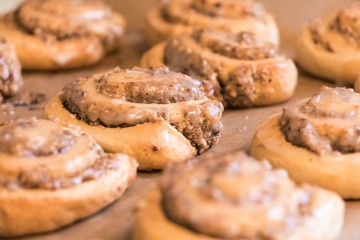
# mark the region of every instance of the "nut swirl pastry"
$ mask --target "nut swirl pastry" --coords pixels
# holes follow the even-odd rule
[[[202,161],[193,160],[175,165],[166,170],[159,187],[152,191],[137,212],[133,234],[135,240],[142,240],[153,239],[164,240],[174,236],[178,239],[194,240],[199,239],[243,239],[264,240],[297,239],[301,240],[320,239],[335,239],[339,234],[342,227],[344,215],[344,203],[338,195],[329,191],[313,186],[296,186],[284,170],[272,170],[270,165],[266,162],[258,162],[241,152]]]
[[[23,85],[23,80],[21,74],[21,68],[13,45],[8,43],[3,39],[0,38],[0,104],[4,98],[12,97],[20,91]]]
[[[293,94],[295,90],[297,82],[297,70],[292,60],[279,53],[276,46],[248,32],[243,32],[236,34],[226,32],[219,30],[203,29],[194,32],[191,36],[181,36],[175,37],[150,49],[141,59],[140,65],[144,67],[166,65],[172,69],[195,77],[199,79],[205,79],[210,81],[213,85],[215,92],[215,98],[222,101],[225,107],[239,108],[269,105],[279,103],[289,99]]]
[[[228,32],[237,33],[244,31],[248,31],[256,34],[273,43],[278,44],[279,40],[279,35],[277,26],[272,16],[268,14],[262,4],[251,0],[169,0],[165,1],[161,1],[159,5],[150,10],[146,18],[147,28],[149,39],[152,43],[163,41],[170,37],[179,35],[190,34],[195,30],[202,28],[210,28],[223,30]]]
[[[27,0],[15,11],[10,13],[0,18],[0,36],[15,44],[17,53],[20,61],[24,69],[38,69],[49,70],[81,67],[91,65],[100,61],[106,53],[114,50],[118,48],[124,32],[125,25],[125,21],[121,15],[113,12],[111,8],[100,0]]]
[[[80,79],[64,87],[62,92],[55,96],[45,108],[45,116],[59,118],[62,122],[80,125],[89,135],[93,136],[106,151],[113,152],[124,152],[136,158],[139,162],[141,170],[152,169],[161,169],[169,162],[181,161],[202,153],[219,141],[222,128],[221,119],[223,108],[222,103],[206,98],[212,91],[211,85],[201,82],[183,74],[173,72],[166,68],[160,68],[146,69],[136,68],[129,70],[122,70],[117,68],[102,74],[97,74]]]
[[[48,120],[31,118],[19,120],[0,127],[0,210],[1,214],[0,229],[0,236],[13,236],[50,231],[62,227],[92,214],[111,203],[120,197],[128,186],[135,178],[137,163],[133,158],[123,154],[105,154],[101,148],[93,139],[86,135],[77,127],[64,127]]]
[[[303,100],[292,106],[283,109],[283,113],[272,116],[261,123],[257,128],[251,146],[251,155],[259,159],[267,158],[274,166],[286,169],[294,180],[298,182],[309,182],[337,192],[344,198],[360,198],[358,171],[360,167],[358,160],[360,147],[359,143],[360,135],[359,129],[360,123],[360,94],[356,93],[351,89],[322,87],[322,89],[311,98]]]
[[[343,84],[353,84],[358,74],[360,61],[359,53],[360,37],[360,3],[355,3],[337,11],[331,12],[320,18],[313,21],[306,25],[302,31],[298,42],[297,51],[297,60],[301,68],[314,75]]]

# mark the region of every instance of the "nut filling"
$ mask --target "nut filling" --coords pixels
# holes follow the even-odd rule
[[[311,98],[307,100],[290,107],[284,108],[280,123],[281,129],[287,140],[295,145],[304,147],[318,154],[324,154],[337,151],[344,154],[358,152],[360,149],[360,94],[356,93],[351,89],[322,87],[319,93],[317,93]]]
[[[206,20],[211,21],[210,18],[221,18],[233,20],[244,18],[258,18],[260,23],[262,19],[265,23],[266,12],[262,4],[249,0],[242,1],[232,0],[221,1],[217,0],[175,0],[169,1],[162,5],[161,12],[163,18],[167,21],[174,23],[179,23],[197,26],[206,26]],[[229,29],[232,26],[226,26],[224,23],[221,28]],[[187,12],[193,17],[187,17],[190,15],[184,15],[183,12]]]
[[[19,120],[4,126],[0,127],[0,184],[9,189],[26,188],[56,189],[69,187],[80,184],[86,181],[93,180],[106,174],[108,171],[119,168],[121,164],[120,157],[117,155],[105,154],[98,144],[91,138],[87,137],[78,127],[60,127],[56,123],[44,120],[33,118]],[[15,160],[6,160],[11,157]]]
[[[298,187],[290,179],[284,170],[272,170],[267,162],[260,163],[240,152],[204,161],[192,160],[187,163],[174,165],[167,169],[161,182],[162,202],[162,207],[170,221],[205,235],[223,239],[289,239],[292,234],[301,228],[307,218],[313,214],[312,203],[314,188],[309,186]]]
[[[6,42],[6,41],[0,38],[0,104],[4,98],[8,98],[13,96],[18,93],[21,89],[23,85],[23,81],[21,75],[21,68],[16,55],[14,47]]]
[[[286,99],[269,101],[264,100],[270,98],[277,94],[275,89],[280,89],[277,91],[289,91],[290,87],[286,87],[283,79],[286,74],[286,82],[292,81],[296,82],[296,70],[293,62],[279,53],[277,47],[248,32],[242,32],[238,34],[233,34],[218,30],[198,30],[193,33],[191,37],[183,36],[176,37],[168,41],[164,51],[164,63],[174,70],[202,79],[206,79],[210,81],[214,87],[215,96],[218,100],[222,101],[225,106],[236,108],[250,107],[284,101]],[[259,102],[265,102],[260,105]]]
[[[63,91],[64,105],[69,111],[75,114],[81,119],[92,125],[102,125],[108,127],[129,127],[148,122],[155,122],[163,119],[168,122],[187,138],[197,149],[200,154],[218,141],[222,127],[221,118],[223,107],[221,103],[207,98],[213,91],[211,84],[193,79],[188,76],[173,72],[166,68],[142,69],[136,68],[129,70],[121,70],[117,68],[105,73],[82,78],[64,87]]]

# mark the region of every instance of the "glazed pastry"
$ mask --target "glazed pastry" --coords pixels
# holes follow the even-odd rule
[[[360,3],[355,3],[347,7],[337,11],[331,12],[319,19],[313,21],[306,25],[302,31],[298,42],[297,51],[297,60],[301,68],[314,75],[343,84],[353,84],[359,72],[360,59],[359,55],[360,21]]]
[[[344,217],[344,203],[338,195],[314,186],[296,186],[284,170],[272,170],[270,165],[266,162],[259,162],[239,152],[201,161],[195,160],[175,165],[166,170],[160,185],[150,193],[137,212],[133,234],[135,240],[148,240],[183,239],[191,240],[200,239],[241,239],[264,240],[296,239],[301,240],[336,239],[341,230]]]
[[[112,11],[112,9],[100,0],[83,0],[79,1],[73,0],[27,0],[15,11],[7,14],[0,19],[0,36],[15,44],[17,53],[23,69],[40,69],[49,70],[81,67],[91,65],[100,61],[106,53],[114,50],[118,48],[124,32],[125,25],[125,21],[122,16]]]
[[[249,31],[254,33],[275,44],[279,44],[279,36],[277,26],[272,16],[266,12],[263,5],[252,0],[170,0],[166,1],[161,1],[159,5],[150,10],[146,18],[147,28],[149,39],[153,44],[167,39],[174,36],[191,34],[195,30],[202,28],[212,28],[234,33],[239,33],[243,31]]]
[[[298,182],[308,182],[337,192],[344,198],[356,199],[360,198],[358,171],[360,167],[358,160],[360,147],[359,143],[360,135],[359,131],[360,117],[360,94],[356,93],[351,89],[322,87],[320,91],[309,99],[305,99],[292,106],[284,108],[283,113],[272,116],[261,123],[257,128],[251,146],[251,154],[258,159],[267,158],[274,166],[286,169],[294,180]]]
[[[212,90],[211,85],[191,78],[185,75],[173,72],[166,68],[140,69],[122,70],[117,68],[102,74],[97,74],[80,79],[65,86],[62,91],[49,102],[45,109],[45,117],[54,117],[59,118],[61,122],[79,125],[90,135],[94,137],[105,150],[111,152],[124,152],[136,158],[139,162],[141,170],[156,169],[161,169],[169,162],[183,161],[197,154],[201,154],[213,145],[218,142],[222,128],[221,119],[223,108],[221,103],[207,98],[207,94],[211,94]]]
[[[21,74],[21,68],[13,45],[9,44],[5,40],[0,38],[0,104],[4,98],[8,98],[13,96],[18,93],[21,89],[23,85],[23,80]]]
[[[1,214],[0,229],[0,236],[5,237],[50,231],[64,226],[91,215],[119,198],[136,176],[137,161],[124,154],[105,154],[101,148],[93,139],[86,135],[77,127],[62,127],[51,121],[31,118],[19,120],[0,127],[0,210]]]
[[[196,78],[209,80],[213,85],[215,92],[214,97],[222,102],[226,107],[239,108],[269,105],[279,103],[289,99],[294,93],[297,82],[297,70],[292,60],[279,53],[277,47],[248,32],[243,32],[235,34],[217,30],[204,29],[196,31],[190,36],[183,36],[175,37],[150,49],[142,58],[140,65],[144,67],[166,65],[172,69],[187,74]]]

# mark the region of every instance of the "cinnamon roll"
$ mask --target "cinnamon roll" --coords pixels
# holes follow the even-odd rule
[[[234,33],[239,33],[243,31],[248,31],[254,33],[275,44],[279,44],[279,35],[277,26],[272,16],[267,12],[262,4],[252,0],[244,0],[240,1],[236,0],[169,0],[167,1],[161,1],[159,5],[150,10],[146,17],[147,30],[149,39],[152,43],[156,43],[165,40],[170,37],[179,35],[190,34],[195,30],[202,28],[209,28],[218,29]]]
[[[270,165],[266,162],[258,162],[242,153],[236,153],[202,161],[195,160],[171,166],[162,177],[160,186],[153,190],[142,204],[137,212],[133,234],[135,240],[144,240],[151,239],[164,240],[174,236],[178,239],[252,239],[256,240],[285,239],[335,239],[341,231],[344,215],[344,203],[338,195],[329,191],[313,186],[307,185],[297,186],[288,176],[285,170],[272,170]]]
[[[343,198],[354,199],[360,198],[358,171],[360,170],[360,165],[358,160],[360,147],[359,143],[360,135],[359,129],[360,123],[360,94],[356,93],[351,89],[322,87],[320,91],[310,98],[301,101],[294,105],[283,109],[283,113],[272,116],[261,123],[257,128],[251,146],[251,155],[258,159],[267,158],[274,166],[286,169],[294,180],[298,182],[308,182],[338,192]]]
[[[1,214],[0,229],[0,236],[6,237],[50,231],[67,225],[92,214],[111,203],[120,197],[136,175],[137,162],[132,158],[123,154],[105,154],[99,145],[90,137],[84,134],[78,127],[58,125],[51,121],[31,118],[19,120],[0,127],[0,210]]]
[[[165,68],[144,69],[136,68],[129,70],[114,69],[103,74],[97,74],[80,79],[64,87],[61,93],[54,97],[45,108],[45,116],[59,118],[61,122],[79,125],[90,135],[94,137],[105,150],[111,152],[124,152],[136,158],[139,162],[141,170],[154,169],[161,169],[169,162],[181,161],[202,153],[219,141],[222,128],[221,119],[223,107],[220,102],[208,99],[207,95],[212,93],[211,85],[194,79],[188,76],[173,72]]]
[[[331,12],[322,17],[311,22],[305,26],[300,35],[297,48],[297,60],[301,68],[314,75],[343,84],[353,84],[359,72],[360,59],[359,55],[360,35],[360,3],[355,3],[337,11]]]
[[[263,40],[259,37],[248,32],[243,32],[235,34],[226,32],[219,30],[203,29],[194,32],[191,36],[181,36],[175,37],[150,49],[141,59],[140,65],[144,67],[166,65],[172,69],[200,79],[205,79],[210,81],[215,89],[214,97],[222,102],[226,107],[239,108],[269,105],[279,103],[289,99],[294,93],[297,82],[297,70],[292,60],[279,53],[275,45]]]
[[[21,89],[23,85],[23,80],[21,74],[21,68],[13,45],[8,43],[3,39],[0,38],[0,104],[4,98],[8,98],[13,96],[18,93]]]
[[[17,53],[23,68],[26,69],[40,69],[49,70],[81,67],[91,65],[100,61],[106,53],[114,50],[118,48],[124,32],[125,25],[125,21],[121,15],[113,12],[111,8],[100,0],[65,0],[61,1],[55,0],[27,0],[18,9],[0,18],[0,36],[15,44]]]

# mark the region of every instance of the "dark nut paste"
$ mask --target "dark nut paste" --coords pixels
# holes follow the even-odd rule
[[[30,0],[25,2],[13,13],[11,13],[6,16],[8,22],[15,22],[18,28],[27,33],[43,39],[48,43],[58,40],[60,41],[72,38],[93,38],[94,41],[99,40],[105,47],[109,51],[116,49],[119,44],[119,39],[122,35],[124,31],[124,23],[122,17],[112,11],[110,7],[101,1],[97,0],[87,1],[81,1],[65,0],[61,1],[55,0]]]
[[[324,154],[337,151],[344,154],[356,152],[360,150],[360,94],[356,93],[351,89],[341,88],[334,88],[322,87],[321,90],[309,99],[298,103],[293,106],[284,108],[280,123],[282,131],[287,140],[295,145],[304,147],[318,154]]]
[[[21,74],[21,68],[13,45],[11,45],[4,40],[0,38],[0,104],[4,98],[8,98],[13,96],[18,93],[21,89],[23,85],[23,80]]]
[[[166,68],[140,69],[122,70],[117,68],[103,74],[99,74],[80,79],[64,87],[63,92],[64,104],[67,109],[89,124],[94,125],[102,125],[108,127],[129,127],[148,122],[155,122],[162,119],[168,122],[187,138],[196,149],[201,153],[218,141],[222,127],[221,120],[223,107],[220,102],[211,100],[205,97],[213,92],[211,85],[206,82],[201,82],[183,74],[173,72]]]
[[[300,230],[307,217],[312,215],[313,210],[311,204],[313,196],[314,188],[310,186],[297,187],[284,170],[272,170],[270,165],[266,162],[260,162],[248,157],[243,151],[230,155],[200,161],[195,159],[185,163],[173,165],[166,170],[161,181],[162,207],[170,221],[188,228],[201,234],[222,239],[290,239],[291,235]]]
[[[276,46],[263,40],[251,33],[243,32],[236,34],[226,32],[218,30],[211,30],[207,29],[195,31],[190,37],[186,36],[175,37],[167,42],[164,53],[164,61],[170,68],[200,79],[207,79],[213,84],[216,98],[222,101],[225,106],[237,108],[256,106],[259,102],[263,102],[262,105],[273,104],[264,100],[275,94],[281,94],[274,89],[281,88],[288,89],[284,85],[282,78],[286,75],[286,82],[291,81],[296,82],[296,70],[293,62],[279,53]],[[274,87],[278,85],[282,87]]]
[[[121,165],[121,159],[118,155],[112,154],[105,154],[99,145],[91,138],[86,135],[77,127],[62,127],[51,121],[32,118],[27,119],[22,119],[0,127],[0,184],[10,189],[24,188],[39,189],[54,189],[65,188],[80,184],[86,181],[97,179],[113,169],[118,169]]]
[[[220,18],[227,19],[231,21],[236,21],[236,19],[257,18],[259,19],[259,23],[263,22],[264,25],[266,21],[266,13],[263,5],[251,0],[240,1],[236,0],[195,0],[174,0],[170,1],[166,1],[161,8],[162,17],[167,21],[174,23],[178,23],[200,27],[209,26],[209,22],[215,24],[214,28],[227,29],[227,30],[231,29],[231,23],[227,25],[221,21],[217,22],[211,20],[215,18]]]

